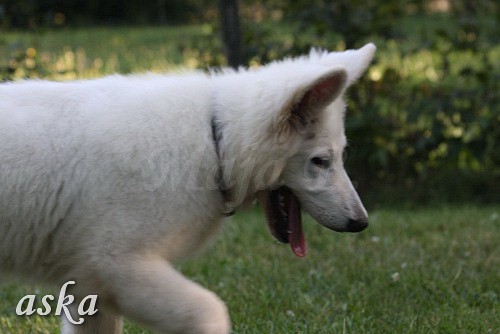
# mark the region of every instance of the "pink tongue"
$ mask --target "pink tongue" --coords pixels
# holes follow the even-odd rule
[[[289,200],[288,207],[289,229],[290,231],[289,240],[292,250],[296,256],[300,257],[304,257],[306,254],[306,245],[302,228],[300,208],[300,204],[295,196],[291,195]]]

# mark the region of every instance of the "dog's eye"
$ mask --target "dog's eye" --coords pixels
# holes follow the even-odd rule
[[[327,157],[313,157],[311,160],[312,163],[317,166],[321,168],[326,169],[330,167],[332,163],[332,162],[331,158]]]

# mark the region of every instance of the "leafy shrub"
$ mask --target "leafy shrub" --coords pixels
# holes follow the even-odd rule
[[[268,60],[290,54],[302,54],[314,46],[342,49],[361,46],[365,41],[376,40],[379,48],[373,65],[362,81],[350,89],[348,96],[349,114],[346,120],[351,146],[348,150],[347,164],[354,179],[358,180],[361,192],[378,192],[382,187],[390,190],[392,198],[424,199],[431,202],[436,198],[499,201],[497,188],[500,183],[500,152],[497,147],[500,141],[500,62],[500,50],[498,36],[495,29],[497,6],[491,1],[471,2],[454,0],[447,14],[417,12],[412,15],[405,14],[410,4],[423,9],[426,2],[395,1],[382,4],[377,1],[303,1],[299,0],[287,7],[293,37],[289,41],[273,39],[275,26],[249,25],[247,45],[252,45],[253,59]]]

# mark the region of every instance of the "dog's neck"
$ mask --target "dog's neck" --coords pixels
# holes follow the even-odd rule
[[[252,202],[260,191],[278,187],[279,179],[287,158],[296,150],[295,144],[288,141],[280,142],[277,134],[271,131],[275,116],[269,112],[276,109],[275,101],[268,96],[272,92],[267,92],[266,96],[261,96],[252,92],[247,86],[258,85],[262,86],[262,82],[255,82],[253,75],[245,75],[245,73],[231,73],[212,77],[213,90],[212,94],[212,129],[217,149],[219,165],[219,171],[221,175],[219,184],[228,191],[223,193],[226,209],[230,212]]]

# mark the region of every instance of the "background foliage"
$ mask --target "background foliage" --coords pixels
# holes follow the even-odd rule
[[[400,0],[384,2],[374,0],[298,1],[274,0],[263,2],[247,0],[240,2],[244,59],[245,65],[256,66],[280,57],[305,53],[313,46],[337,50],[358,47],[369,41],[375,41],[379,49],[373,65],[366,76],[349,91],[349,113],[347,119],[347,132],[351,142],[346,161],[353,179],[358,181],[360,193],[373,202],[383,199],[399,201],[403,198],[422,201],[433,201],[437,199],[499,201],[498,190],[500,186],[500,152],[497,147],[500,139],[500,50],[498,30],[498,3],[486,0],[477,1],[455,0],[446,1]],[[140,2],[60,0],[6,0],[0,6],[0,20],[3,32],[0,36],[0,78],[7,80],[29,77],[64,79],[98,76],[114,72],[157,71],[170,70],[177,65],[204,69],[225,64],[215,3],[197,0]],[[132,23],[136,28],[124,28]],[[180,23],[191,26],[171,26]],[[108,28],[95,28],[104,25]]]

